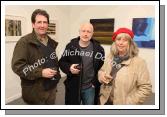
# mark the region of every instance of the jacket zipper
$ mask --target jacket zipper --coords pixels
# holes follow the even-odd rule
[[[81,67],[81,71],[79,75],[79,88],[78,92],[79,90],[78,94],[79,92],[78,99],[79,104],[81,101],[81,86],[82,82],[83,68],[83,62],[81,56],[79,56]],[[72,47],[74,50],[77,49],[80,51],[80,49],[76,47],[72,46]]]
[[[81,65],[81,71],[79,81],[79,95],[78,100],[79,98],[79,103],[81,103],[81,94],[82,86],[82,82],[83,70],[83,64],[82,57],[80,57]],[[79,50],[80,50],[80,49],[79,48]]]

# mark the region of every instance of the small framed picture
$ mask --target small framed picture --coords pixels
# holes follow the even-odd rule
[[[56,24],[56,20],[50,20],[48,26],[47,34],[48,34],[51,38],[56,39],[56,28],[57,28]]]
[[[6,15],[5,18],[5,37],[6,37],[5,41],[17,41],[19,40],[21,36],[25,35],[26,29],[26,24],[25,26],[26,22],[26,19],[23,17],[18,16]]]

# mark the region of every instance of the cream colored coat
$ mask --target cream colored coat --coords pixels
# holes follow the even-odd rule
[[[123,105],[127,104],[131,105],[136,104],[142,104],[145,100],[151,93],[152,91],[152,87],[150,79],[148,70],[146,64],[144,60],[138,57],[133,57],[135,58],[132,58],[122,62],[121,64],[125,64],[125,66],[123,67],[118,71],[116,76],[114,80],[116,80],[115,81],[114,85],[109,85],[103,84],[101,85],[100,94],[100,104],[102,104],[102,105],[106,103],[110,95],[112,87],[113,89],[114,87],[114,93],[113,104],[116,105]],[[100,78],[102,74],[102,72],[105,72],[109,75],[112,69],[112,57],[110,54],[105,60],[104,64],[98,73],[98,78],[101,83]]]

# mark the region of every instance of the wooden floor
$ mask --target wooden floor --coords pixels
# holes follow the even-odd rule
[[[64,101],[65,103],[64,99],[64,95],[65,91],[64,90],[64,86],[63,82],[65,79],[66,78],[61,78],[60,82],[58,84],[58,88],[57,86],[58,90],[56,100],[56,105],[64,105]],[[155,105],[155,95],[153,92],[150,97],[145,101],[144,105]],[[23,100],[22,98],[19,98],[9,103],[6,104],[8,105],[26,105],[26,104]]]

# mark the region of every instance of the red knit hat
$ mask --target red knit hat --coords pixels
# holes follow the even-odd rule
[[[115,41],[116,36],[121,33],[126,33],[130,35],[133,40],[134,34],[135,33],[131,32],[133,31],[127,28],[120,28],[115,32],[114,33],[112,37],[112,40]]]

